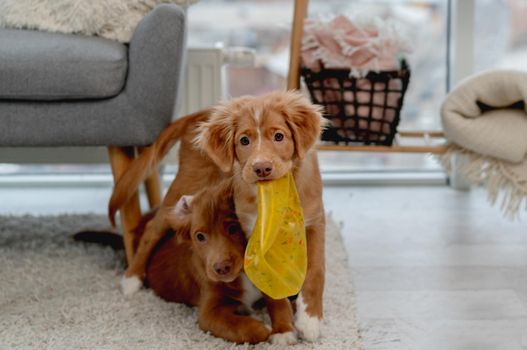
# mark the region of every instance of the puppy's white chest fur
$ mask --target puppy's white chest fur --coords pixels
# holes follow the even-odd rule
[[[246,213],[242,214],[238,214],[239,219],[241,227],[244,232],[247,239],[250,237],[256,223],[257,219],[257,213]]]
[[[238,184],[239,188],[234,190],[234,198],[236,205],[236,213],[246,237],[249,238],[257,220],[258,208],[257,204],[255,200],[257,197],[257,186],[254,184],[245,184],[241,178],[238,178]]]
[[[243,293],[242,298],[242,302],[244,306],[251,310],[254,303],[259,300],[263,296],[260,290],[257,289],[249,279],[243,271],[240,277],[241,277]]]

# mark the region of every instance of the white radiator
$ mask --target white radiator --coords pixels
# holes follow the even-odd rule
[[[224,56],[223,49],[219,48],[190,48],[187,53],[187,68],[182,82],[180,87],[181,95],[180,106],[178,115],[186,115],[214,104],[223,98],[224,86],[223,78],[224,74]]]

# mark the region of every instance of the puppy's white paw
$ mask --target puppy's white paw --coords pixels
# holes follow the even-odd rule
[[[320,334],[320,320],[316,317],[311,317],[306,314],[302,317],[298,317],[295,321],[295,326],[300,334],[302,338],[310,342],[315,342],[319,338]]]
[[[321,320],[317,317],[308,315],[306,311],[306,305],[303,300],[301,293],[296,301],[297,308],[295,316],[295,326],[301,337],[306,340],[310,342],[315,342],[319,338],[320,334],[320,326]]]
[[[141,289],[143,284],[141,280],[136,276],[133,276],[129,277],[123,276],[120,282],[121,288],[122,293],[127,296],[131,295],[137,292]]]
[[[290,332],[272,334],[269,338],[269,342],[272,344],[285,346],[286,345],[293,345],[297,343],[298,339],[295,333],[291,331],[288,331]]]
[[[317,340],[320,335],[320,321],[317,317],[313,317],[305,315],[305,317],[295,321],[295,326],[299,333],[302,338],[308,341],[313,342],[317,341]]]

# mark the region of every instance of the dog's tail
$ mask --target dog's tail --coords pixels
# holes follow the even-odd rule
[[[180,138],[186,133],[191,125],[195,125],[200,121],[205,121],[209,114],[209,110],[203,110],[178,119],[172,123],[165,129],[161,133],[154,143],[150,146],[144,149],[138,157],[131,164],[115,185],[108,207],[108,216],[113,227],[115,227],[115,214],[132,196],[138,188],[141,183],[152,173],[159,163],[177,141]]]
[[[79,231],[72,236],[75,241],[91,243],[95,243],[104,246],[109,246],[115,250],[120,250],[125,249],[123,236],[121,234],[107,230],[89,230]],[[133,228],[132,232],[134,236],[133,241],[133,250],[136,251],[138,242],[145,230],[147,224],[155,215],[158,209],[154,209],[142,215],[137,227]]]
[[[98,231],[89,230],[85,231],[81,231],[73,235],[73,239],[76,241],[92,243],[96,243],[105,246],[109,246],[115,250],[120,250],[124,249],[123,237],[119,234],[109,231]]]
[[[76,241],[90,243],[95,243],[104,246],[109,246],[115,250],[120,250],[125,249],[123,236],[121,234],[108,230],[87,230],[80,231],[72,235],[73,239]],[[155,215],[158,209],[154,209],[142,215],[137,227],[133,228],[132,233],[134,235],[133,240],[133,249],[135,252],[138,243],[145,230],[147,224]]]

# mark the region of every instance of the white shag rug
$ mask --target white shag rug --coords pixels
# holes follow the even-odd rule
[[[144,290],[131,297],[124,297],[119,290],[119,281],[124,269],[124,254],[107,247],[73,241],[72,234],[82,229],[108,229],[106,217],[91,215],[65,215],[54,217],[0,217],[0,349],[77,349],[171,349],[284,349],[284,346],[273,346],[267,343],[254,346],[244,345],[238,346],[203,332],[197,327],[195,309],[179,304],[166,302],[157,297],[149,290]],[[362,349],[356,318],[353,288],[346,255],[337,225],[328,217],[326,253],[327,259],[327,273],[325,297],[325,316],[321,338],[316,344],[300,343],[289,348],[294,349]]]

